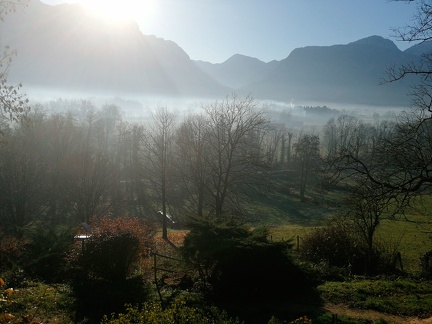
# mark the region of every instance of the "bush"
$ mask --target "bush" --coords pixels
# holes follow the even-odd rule
[[[151,241],[153,233],[152,229],[141,223],[138,219],[124,218],[119,217],[114,219],[106,218],[92,221],[92,229],[89,234],[89,238],[80,244],[76,244],[69,258],[70,264],[74,272],[81,274],[82,277],[92,279],[99,279],[111,281],[125,280],[127,277],[132,275],[141,256],[145,255],[151,246]]]
[[[101,324],[169,324],[173,323],[182,324],[200,324],[204,323],[225,324],[241,324],[239,320],[229,318],[226,312],[220,311],[216,307],[204,308],[198,308],[186,304],[186,302],[180,299],[176,299],[172,304],[165,308],[162,308],[159,303],[145,303],[141,308],[137,307],[128,306],[126,312],[118,315],[104,316]]]
[[[333,267],[344,269],[345,275],[356,274],[371,274],[394,273],[396,270],[395,266],[396,257],[395,248],[391,248],[382,242],[376,241],[370,255],[368,252],[368,248],[365,242],[360,239],[356,234],[355,228],[348,223],[341,222],[337,222],[320,228],[317,228],[304,238],[301,248],[301,254],[304,259],[322,267],[328,273],[334,273]]]
[[[201,279],[209,285],[209,296],[218,302],[228,303],[230,301],[238,301],[259,303],[263,301],[276,300],[281,297],[298,296],[308,291],[311,283],[307,279],[304,274],[293,262],[289,256],[288,252],[292,244],[285,242],[272,243],[267,240],[267,231],[262,229],[251,230],[234,223],[217,224],[207,221],[192,223],[190,233],[186,236],[182,252],[186,259],[197,267],[199,271]]]
[[[27,243],[27,239],[20,239],[14,236],[5,234],[0,228],[0,273],[3,273],[14,270],[14,268],[17,268],[20,261],[23,255],[24,251],[24,247]]]
[[[316,264],[325,263],[331,266],[350,268],[358,268],[355,264],[364,253],[364,250],[361,245],[352,233],[352,229],[342,224],[335,224],[316,229],[304,238],[301,247],[301,253],[303,258]]]
[[[90,237],[83,242],[77,242],[69,256],[69,271],[72,289],[77,301],[77,318],[90,318],[95,321],[99,321],[104,314],[121,311],[126,303],[143,303],[148,297],[148,287],[141,274],[135,273],[141,257],[145,256],[152,243],[153,230],[137,219],[124,217],[112,218],[107,217],[102,219],[92,219]]]
[[[24,234],[27,239],[27,243],[25,246],[23,258],[22,262],[22,266],[26,274],[48,282],[57,282],[63,279],[65,271],[64,259],[73,244],[73,232],[71,229],[62,227],[50,228],[43,224],[36,224],[25,229]]]
[[[109,233],[104,233],[98,236],[90,238],[84,245],[84,250],[79,261],[86,274],[95,279],[104,279],[110,281],[124,280],[132,274],[134,269],[133,266],[139,261],[139,240],[130,233],[119,233],[115,234]]]

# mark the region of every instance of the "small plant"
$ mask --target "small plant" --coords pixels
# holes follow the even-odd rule
[[[32,282],[25,282],[24,286],[16,289],[12,287],[8,287],[3,279],[0,278],[0,323],[31,323],[35,324],[48,322],[67,323],[71,323],[72,311],[71,312],[73,300],[70,296],[70,292],[67,286],[61,285],[47,285],[42,283]]]
[[[159,303],[144,303],[142,307],[132,307],[131,305],[127,306],[126,312],[117,315],[105,316],[102,321],[102,324],[169,324],[173,323],[180,324],[200,324],[204,323],[223,324],[240,324],[241,322],[237,319],[230,318],[225,311],[221,311],[214,307],[204,308],[195,307],[187,304],[184,300],[177,298],[167,307],[163,309]]]
[[[403,279],[395,280],[355,280],[348,282],[328,282],[321,285],[318,288],[324,301],[335,304],[343,303],[353,308],[370,309],[394,315],[428,317],[432,316],[432,286],[430,282],[422,281],[416,282]]]

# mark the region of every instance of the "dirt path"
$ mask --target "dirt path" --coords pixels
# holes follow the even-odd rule
[[[345,306],[341,305],[326,304],[325,309],[330,312],[334,314],[341,315],[345,315],[354,318],[360,318],[372,320],[384,319],[386,322],[394,324],[432,324],[432,318],[422,319],[407,317],[391,315],[371,310],[352,309]]]

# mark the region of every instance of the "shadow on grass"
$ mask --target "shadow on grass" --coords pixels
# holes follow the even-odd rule
[[[88,323],[99,323],[104,315],[108,315],[114,312],[117,313],[124,311],[124,304],[136,304],[146,302],[149,292],[149,287],[141,276],[128,279],[116,281],[111,281],[96,279],[93,280],[77,281],[73,284],[73,289],[76,300],[76,322],[80,322],[84,320]]]
[[[271,318],[276,318],[282,323],[288,323],[305,316],[310,319],[317,318],[325,313],[323,303],[316,289],[312,288],[305,288],[304,292],[299,292],[292,296],[287,291],[287,296],[280,296],[276,297],[270,295],[263,299],[254,301],[237,299],[224,303],[218,303],[218,307],[227,311],[232,317],[237,317],[248,324],[257,324],[268,323]]]
[[[326,218],[334,212],[333,210],[324,204],[320,204],[309,201],[307,202],[301,202],[298,198],[281,194],[276,192],[268,192],[251,196],[251,201],[248,207],[249,211],[253,218],[254,223],[257,223],[261,225],[270,225],[277,226],[289,224],[291,225],[312,226],[320,226]]]

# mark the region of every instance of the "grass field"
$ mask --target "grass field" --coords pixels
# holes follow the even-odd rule
[[[340,212],[337,208],[327,206],[337,206],[343,196],[343,192],[333,192],[329,193],[313,192],[305,204],[295,194],[295,189],[289,180],[282,178],[277,181],[276,187],[271,190],[261,194],[254,195],[246,205],[245,209],[251,217],[251,227],[264,226],[268,227],[273,241],[282,241],[292,240],[296,245],[298,236],[300,245],[303,238],[315,228],[323,225]],[[432,196],[425,196],[415,202],[415,209],[407,211],[406,215],[397,217],[393,219],[383,219],[377,230],[376,241],[387,249],[401,253],[403,270],[410,274],[418,275],[421,271],[420,262],[421,255],[432,249]]]

